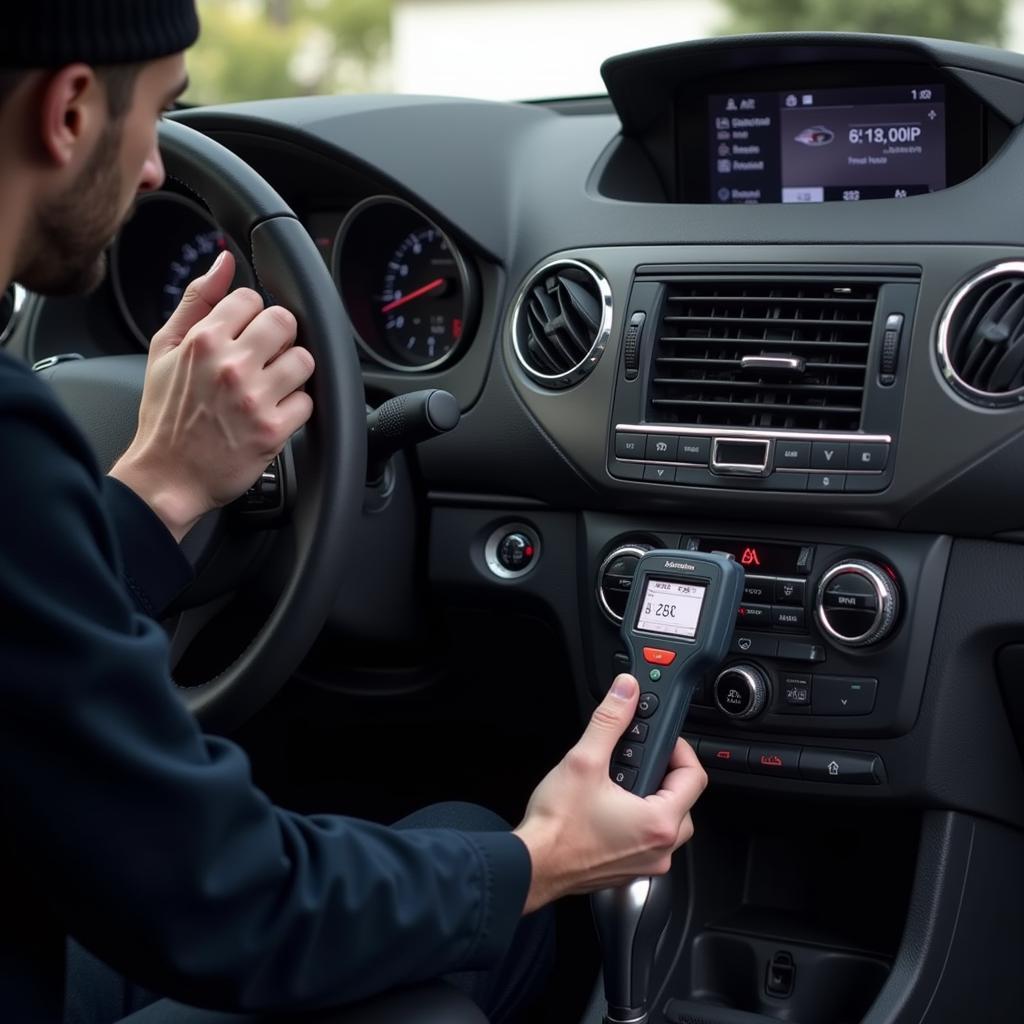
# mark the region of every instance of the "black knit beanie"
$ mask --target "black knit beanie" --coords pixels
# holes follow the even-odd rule
[[[5,7],[0,23],[0,69],[19,68],[55,68],[80,61],[94,65],[142,62],[183,51],[195,42],[199,29],[194,0],[16,0]]]

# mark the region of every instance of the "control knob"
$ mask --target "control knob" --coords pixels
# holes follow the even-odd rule
[[[815,611],[818,623],[827,637],[841,646],[860,647],[877,643],[886,638],[894,629],[899,611],[899,589],[890,572],[878,565],[866,561],[851,559],[834,565],[823,576],[818,586]]]
[[[758,668],[749,664],[734,664],[726,668],[718,675],[713,686],[713,695],[715,704],[720,711],[731,717],[743,720],[750,719],[759,714],[766,704],[768,697],[768,683],[764,673]]]

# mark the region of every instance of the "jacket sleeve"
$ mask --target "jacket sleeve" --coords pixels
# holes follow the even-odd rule
[[[157,620],[173,599],[194,578],[191,567],[174,538],[148,504],[130,488],[115,478],[107,476],[102,479],[101,497],[118,542],[122,564],[121,577],[131,596],[137,610]]]
[[[245,754],[229,740],[203,737],[168,679],[166,637],[152,620],[136,613],[122,586],[115,536],[101,500],[102,482],[80,438],[36,381],[19,379],[15,388],[0,375],[1,478],[19,483],[0,509],[0,682],[4,709],[0,717],[0,808],[5,836],[25,876],[79,941],[137,982],[185,1002],[225,1009],[309,1008],[355,1000],[400,984],[496,963],[505,951],[525,901],[531,867],[525,846],[511,833],[468,833],[444,829],[401,831],[336,816],[304,817],[274,807],[252,784]]]

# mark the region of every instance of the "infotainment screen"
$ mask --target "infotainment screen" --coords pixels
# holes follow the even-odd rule
[[[709,100],[710,172],[710,203],[797,203],[907,197],[944,188],[947,182],[945,92],[943,85],[915,85],[781,91],[711,96]]]

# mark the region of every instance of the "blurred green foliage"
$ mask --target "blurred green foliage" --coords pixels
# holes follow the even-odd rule
[[[821,31],[859,31],[914,35],[981,43],[1000,44],[1004,38],[1008,0],[723,0],[732,16],[724,30],[731,32],[814,30]]]
[[[184,101],[195,103],[218,103],[238,100],[387,88],[387,82],[380,80],[382,62],[389,47],[391,0],[197,0],[202,26],[200,40],[187,56],[191,84]]]

